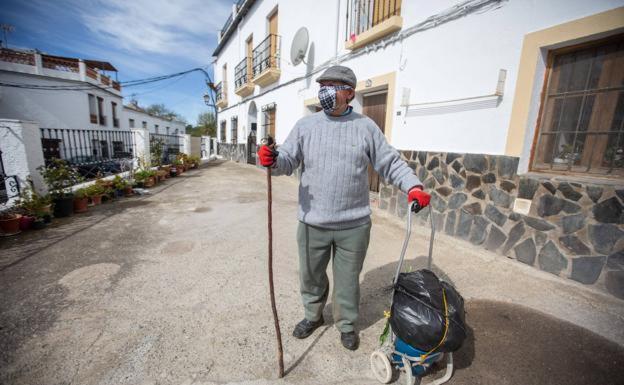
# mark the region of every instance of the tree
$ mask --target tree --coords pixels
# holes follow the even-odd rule
[[[153,104],[147,107],[145,111],[149,114],[163,118],[173,120],[177,120],[186,123],[186,120],[181,116],[175,112],[169,109],[163,104]]]
[[[208,136],[216,136],[216,122],[215,115],[211,112],[203,112],[198,115],[197,124],[200,127],[204,127],[206,131]]]

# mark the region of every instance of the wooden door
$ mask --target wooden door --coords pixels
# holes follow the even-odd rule
[[[276,62],[275,62],[277,53],[277,49],[278,19],[278,11],[276,10],[269,18],[269,23],[270,45],[270,54],[269,67],[276,67]]]
[[[363,114],[367,116],[373,120],[381,130],[383,132],[385,132],[386,105],[387,101],[387,92],[383,92],[368,96],[364,94],[363,103]],[[370,164],[368,169],[369,175],[369,190],[375,192],[379,192],[379,176],[372,167]]]

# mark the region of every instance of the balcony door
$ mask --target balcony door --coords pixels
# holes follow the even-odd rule
[[[274,68],[276,65],[277,46],[278,24],[278,10],[272,13],[269,17],[269,24],[270,46],[270,62],[269,67]]]

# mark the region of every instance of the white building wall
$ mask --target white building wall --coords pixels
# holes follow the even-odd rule
[[[185,126],[184,122],[177,121],[173,120],[171,121],[164,119],[124,106],[123,109],[123,119],[121,123],[121,127],[126,130],[131,129],[130,124],[130,119],[134,119],[135,128],[142,128],[142,122],[146,122],[148,131],[151,133],[167,134],[167,126],[169,130],[170,135],[176,134],[176,129],[178,134],[185,134]],[[156,132],[156,124],[158,127],[158,132]]]
[[[393,122],[389,139],[392,145],[400,149],[497,154],[504,154],[523,39],[527,33],[615,8],[624,4],[621,0],[586,1],[582,0],[551,0],[542,2],[504,1],[495,9],[470,14],[407,37],[386,47],[373,50],[374,43],[362,48],[371,52],[339,62],[354,69],[359,80],[394,72],[397,78],[393,98]],[[252,33],[254,47],[266,37],[268,29],[267,17],[278,4],[278,0],[266,0],[254,4],[218,56],[214,67],[216,83],[222,80],[222,65],[227,62],[228,107],[219,113],[219,122],[226,120],[227,142],[231,142],[231,116],[238,115],[238,143],[244,141],[248,131],[247,110],[252,99],[258,107],[258,138],[263,137],[261,106],[276,102],[276,141],[283,142],[297,120],[309,112],[304,106],[304,100],[315,97],[318,87],[314,80],[320,73],[283,87],[278,86],[318,68],[324,63],[335,62],[350,51],[344,50],[347,0],[279,1],[278,32],[281,37],[281,78],[264,89],[257,86],[253,95],[243,100],[234,93],[234,68],[244,57],[246,40]],[[407,117],[401,103],[403,88],[410,89],[410,103],[423,103],[494,94],[500,68],[507,71],[504,95],[498,107],[449,113]],[[403,32],[437,14],[463,2],[447,0],[432,2],[402,2]],[[294,67],[289,63],[291,41],[296,31],[304,25],[310,33],[310,49],[305,63]],[[356,110],[362,109],[355,103]]]
[[[122,97],[94,87],[88,91],[58,90],[38,90],[4,87],[0,87],[0,118],[7,119],[26,120],[38,122],[41,128],[101,129],[117,129],[113,126],[111,101],[117,103],[117,116],[121,123],[122,107]],[[73,87],[86,86],[86,83],[19,73],[0,70],[0,82],[5,82],[19,84],[31,84],[53,86],[69,86]],[[106,118],[106,125],[94,124],[90,122],[89,102],[88,94],[103,98],[103,114]]]

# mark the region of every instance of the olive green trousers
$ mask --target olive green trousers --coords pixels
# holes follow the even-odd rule
[[[328,297],[329,287],[329,282],[326,270],[330,259],[332,260],[333,282],[332,305],[333,318],[338,329],[343,333],[354,331],[354,322],[358,319],[360,294],[359,277],[367,251],[370,237],[371,223],[348,229],[340,230],[330,230],[313,226],[300,222],[297,231],[297,237],[299,253],[300,281],[300,291],[305,312],[305,318],[310,321],[316,321],[320,319]]]

